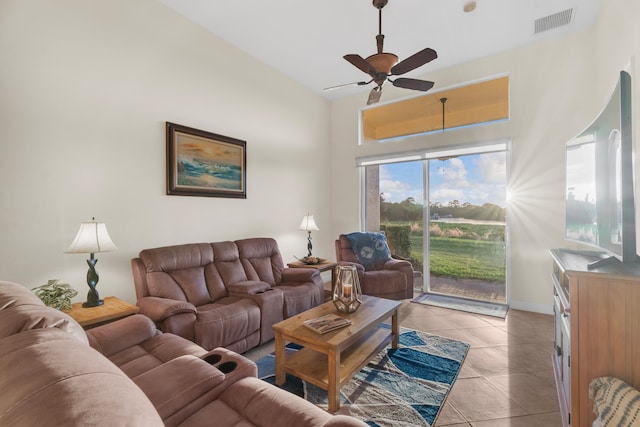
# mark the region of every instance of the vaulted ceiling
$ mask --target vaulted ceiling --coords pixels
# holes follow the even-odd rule
[[[371,89],[372,85],[353,87],[323,92],[323,88],[367,79],[367,75],[342,58],[346,54],[358,54],[365,58],[376,52],[376,35],[378,31],[378,11],[369,0],[338,0],[319,2],[305,0],[157,0],[235,46],[327,98],[332,99]],[[562,36],[592,26],[597,16],[603,0],[390,0],[383,9],[382,32],[385,36],[384,50],[398,55],[401,60],[427,47],[437,50],[437,59],[403,76],[428,79],[431,72],[518,47]],[[475,3],[475,10],[468,12],[463,11],[469,2]]]

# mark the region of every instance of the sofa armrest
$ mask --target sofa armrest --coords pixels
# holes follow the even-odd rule
[[[367,427],[366,423],[350,417],[339,417],[336,421],[330,422],[333,416],[319,407],[295,395],[257,378],[248,377],[235,382],[222,393],[219,400],[238,413],[245,421],[244,425],[253,425],[259,427],[284,426],[330,426],[335,427],[360,426]],[[204,418],[212,415],[205,412],[210,408],[205,408],[204,414],[196,414]]]
[[[191,313],[196,314],[197,310],[195,306],[189,302],[157,297],[145,297],[138,299],[137,304],[140,309],[140,313],[145,315],[152,319],[155,322],[160,322],[167,318],[180,313]]]
[[[164,421],[222,383],[225,378],[225,374],[198,357],[190,355],[185,355],[166,362],[132,379],[142,390],[153,404]]]
[[[249,359],[237,353],[222,347],[218,347],[200,356],[201,359],[222,372],[225,376],[225,384],[229,385],[241,378],[248,377],[257,377],[258,372],[256,363]]]
[[[362,272],[366,271],[365,270],[364,266],[361,264],[354,262],[344,261],[340,261],[339,260],[338,265],[343,266],[355,266],[357,271]]]
[[[301,283],[310,282],[314,281],[314,277],[320,277],[320,273],[317,269],[311,268],[285,268],[282,272],[282,282],[287,282],[289,285],[296,282]]]
[[[153,322],[147,317],[140,314],[136,314],[86,331],[90,346],[97,350],[104,355],[108,357],[125,349],[141,343],[155,336],[158,332]]]
[[[333,416],[326,422],[321,427],[360,427],[367,426],[369,425],[360,420],[354,417],[345,415],[338,415]]]
[[[387,270],[400,270],[400,269],[409,267],[409,268],[413,269],[412,264],[408,261],[404,260],[394,259],[392,258],[385,262],[383,268]]]
[[[268,283],[261,281],[244,281],[226,285],[226,289],[231,293],[241,294],[246,295],[251,295],[266,291],[272,287]]]

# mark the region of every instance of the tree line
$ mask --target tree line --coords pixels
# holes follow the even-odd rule
[[[444,218],[448,217],[496,221],[505,221],[506,217],[506,208],[490,203],[486,203],[480,206],[472,204],[468,202],[461,202],[457,200],[452,200],[446,204],[435,202],[429,204],[429,213],[432,217],[437,217]],[[414,198],[410,197],[401,202],[386,202],[382,194],[380,197],[380,218],[382,222],[389,221],[412,221],[421,222],[423,218],[424,205],[416,202]]]

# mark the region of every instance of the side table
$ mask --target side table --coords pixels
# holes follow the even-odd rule
[[[103,298],[104,304],[100,306],[87,308],[82,307],[82,302],[72,304],[71,310],[63,310],[81,325],[85,330],[135,314],[139,312],[138,307],[116,297],[111,296]]]
[[[298,261],[293,262],[286,265],[290,268],[312,268],[322,272],[326,271],[331,270],[331,293],[332,295],[335,283],[335,268],[339,263],[327,260],[326,260],[322,262],[317,264],[306,264],[302,262]]]

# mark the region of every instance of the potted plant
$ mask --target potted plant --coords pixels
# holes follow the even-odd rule
[[[46,305],[60,310],[71,309],[71,299],[79,293],[68,284],[58,283],[58,279],[50,279],[46,284],[32,289],[35,293],[44,303]]]

